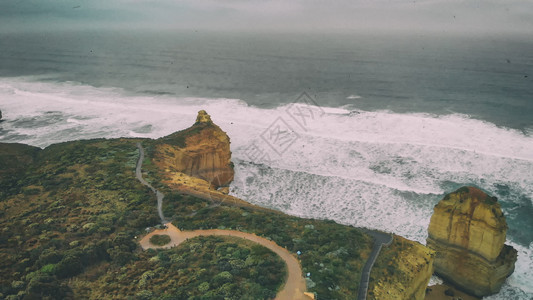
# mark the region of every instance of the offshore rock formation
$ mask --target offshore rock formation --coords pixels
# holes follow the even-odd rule
[[[367,299],[372,300],[387,299],[424,300],[426,288],[434,270],[433,265],[435,255],[434,251],[419,243],[411,241],[400,236],[395,235],[391,245],[382,249],[382,252],[378,258],[371,273],[371,279]],[[387,274],[378,274],[377,269],[387,270]]]
[[[461,289],[479,297],[497,293],[505,280],[513,272],[517,256],[516,250],[510,246],[504,244],[506,237],[507,224],[497,199],[474,187],[463,187],[454,192],[447,195],[435,206],[428,230],[427,246],[436,251],[435,272]]]
[[[209,115],[202,109],[198,114],[195,124],[191,127],[182,131],[174,133],[161,139],[161,143],[157,144],[157,159],[164,164],[165,168],[190,176],[207,181],[215,189],[229,186],[234,177],[234,171],[231,161],[230,140],[226,133],[213,123]]]

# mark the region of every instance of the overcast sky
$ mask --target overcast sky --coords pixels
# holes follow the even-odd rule
[[[85,28],[171,28],[233,30],[325,31],[358,30],[426,30],[446,32],[530,33],[533,38],[533,0],[518,1],[514,0],[329,0],[218,0],[29,0],[0,0],[0,30],[34,30],[47,29],[51,30]]]

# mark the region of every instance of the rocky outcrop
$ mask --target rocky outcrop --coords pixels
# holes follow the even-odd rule
[[[517,256],[516,250],[505,244],[507,224],[497,199],[474,187],[463,187],[454,192],[447,195],[435,206],[428,230],[427,246],[436,251],[435,266],[435,272],[446,280],[469,293],[479,297],[497,293],[505,280],[513,271]]]
[[[379,300],[382,299],[391,299],[420,300],[424,299],[426,287],[433,273],[434,251],[419,243],[395,235],[391,245],[382,249],[381,253],[376,262],[371,273],[371,279],[367,299]]]
[[[202,109],[198,114],[196,121],[191,127],[156,140],[153,146],[153,153],[151,153],[156,170],[165,185],[181,193],[208,200],[216,204],[221,204],[265,210],[269,209],[256,206],[236,197],[229,195],[229,185],[234,177],[233,165],[231,161],[230,140],[226,133],[213,123],[210,116]]]
[[[163,168],[207,181],[214,189],[228,186],[233,179],[234,175],[233,166],[231,162],[230,140],[226,133],[213,123],[209,115],[203,110],[198,113],[195,125],[182,131],[174,133],[159,140],[159,142],[156,146],[156,159]]]
[[[2,111],[0,109],[0,121],[2,118]]]

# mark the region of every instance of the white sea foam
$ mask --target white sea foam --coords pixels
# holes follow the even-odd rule
[[[358,99],[362,98],[361,96],[357,95],[348,95],[350,96],[346,97],[346,99]]]
[[[482,298],[488,300],[515,299],[533,299],[532,271],[533,269],[533,243],[531,243],[528,248],[510,241],[506,242],[514,247],[518,253],[518,258],[516,263],[514,273],[507,280],[502,289],[498,294]]]
[[[84,138],[132,136],[156,138],[190,126],[194,121],[198,110],[206,109],[216,123],[231,137],[236,176],[231,189],[234,194],[255,203],[276,208],[298,216],[332,219],[342,223],[394,232],[423,243],[427,236],[427,228],[433,207],[445,192],[464,184],[475,184],[496,195],[499,184],[511,190],[505,200],[517,204],[504,209],[509,221],[520,217],[524,207],[531,207],[533,196],[533,136],[460,115],[401,114],[385,111],[352,113],[344,108],[321,108],[302,104],[281,106],[273,109],[262,109],[249,106],[241,100],[225,99],[174,98],[167,96],[148,96],[130,95],[118,89],[96,88],[74,83],[42,83],[23,78],[2,78],[0,82],[0,104],[5,120],[0,126],[0,142],[23,142],[43,147],[53,143]],[[509,241],[520,252],[515,273],[509,278],[501,293],[489,299],[529,299],[533,298],[532,249],[513,242],[512,235]],[[288,133],[289,142],[280,144],[279,132]]]
[[[437,285],[444,283],[442,279],[438,277],[433,275],[433,277],[432,275],[428,284],[428,286]]]

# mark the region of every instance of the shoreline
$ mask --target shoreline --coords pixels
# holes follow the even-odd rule
[[[436,291],[432,291],[431,295],[432,295],[435,297],[440,297],[438,298],[425,298],[428,299],[453,299],[451,298],[450,298],[445,295],[443,296],[438,294],[444,291],[441,287],[438,287],[441,285],[438,285],[429,287],[433,290],[435,288],[438,290]],[[463,299],[479,299],[481,298],[476,298],[465,294],[467,298],[463,297]],[[450,287],[450,285],[448,285],[446,286]],[[226,195],[225,197],[227,197]]]
[[[483,299],[468,294],[457,289],[451,285],[446,283],[434,285],[426,287],[426,294],[424,300],[455,300],[459,299],[466,300],[479,300]]]

